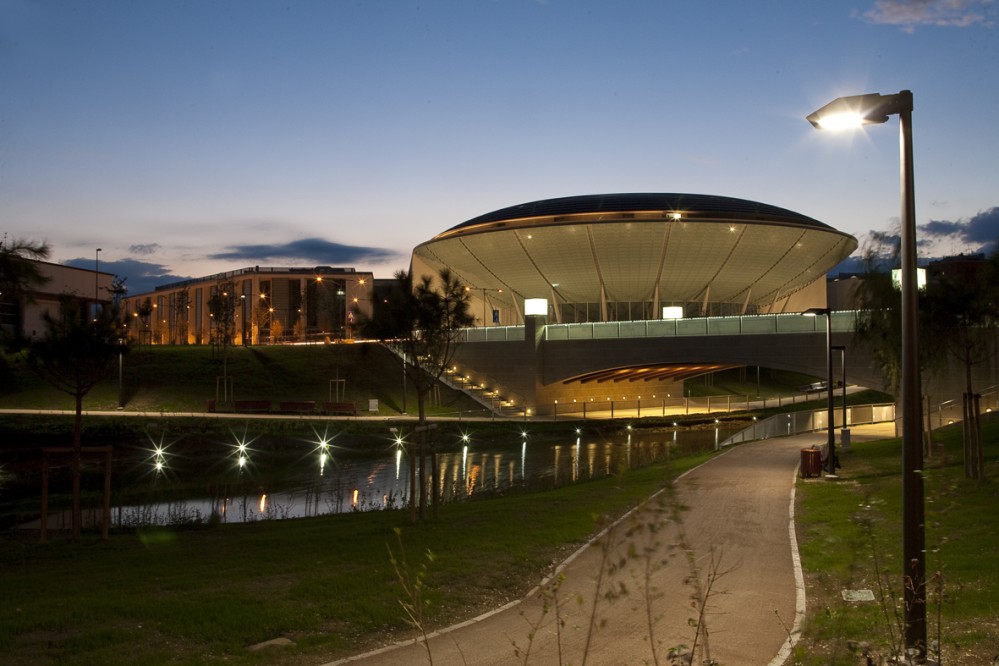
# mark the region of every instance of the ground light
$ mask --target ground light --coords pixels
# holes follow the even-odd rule
[[[922,660],[926,654],[925,520],[920,382],[917,333],[917,287],[916,240],[912,132],[913,94],[905,90],[890,95],[870,94],[838,98],[805,118],[818,129],[846,128],[887,122],[889,116],[898,114],[900,123],[900,159],[902,342],[901,374],[903,446],[903,558],[906,567],[904,584],[905,606],[905,646]]]

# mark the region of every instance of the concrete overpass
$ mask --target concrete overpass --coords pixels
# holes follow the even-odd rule
[[[477,388],[500,404],[512,402],[514,407],[539,415],[572,411],[571,405],[581,403],[682,400],[684,380],[728,368],[751,366],[798,372],[818,377],[826,377],[826,317],[797,314],[766,315],[571,324],[548,324],[543,316],[529,316],[524,326],[465,329],[452,371],[453,381],[463,386]],[[848,383],[882,389],[885,380],[871,367],[871,354],[853,341],[857,312],[845,311],[831,313],[831,345],[845,347]],[[840,379],[840,354],[834,353],[834,376]]]

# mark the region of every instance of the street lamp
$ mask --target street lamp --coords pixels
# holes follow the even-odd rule
[[[900,163],[902,335],[901,375],[903,466],[903,560],[905,564],[905,646],[922,657],[926,655],[925,520],[920,382],[917,333],[917,267],[912,132],[913,94],[904,90],[892,95],[870,94],[838,98],[808,116],[807,120],[818,129],[856,127],[860,125],[885,123],[890,115],[898,115],[900,123]]]
[[[830,350],[840,352],[841,362],[842,413],[841,432],[841,449],[848,452],[850,445],[849,429],[847,415],[847,376],[845,363],[846,355],[846,345],[833,345]]]
[[[97,306],[97,302],[99,299],[99,254],[102,250],[102,248],[97,248],[95,254],[95,305],[94,309],[95,315],[96,318]]]
[[[826,470],[829,475],[835,476],[838,465],[835,450],[834,412],[834,399],[831,333],[831,308],[812,308],[802,313],[807,316],[825,316],[826,322],[826,353],[827,371],[826,375],[827,389],[827,457]]]
[[[125,338],[117,338],[118,356],[118,409],[121,410],[124,408],[123,381],[123,355],[125,347]]]

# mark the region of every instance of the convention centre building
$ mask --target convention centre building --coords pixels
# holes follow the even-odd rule
[[[716,195],[661,193],[585,195],[541,200],[500,209],[456,225],[415,248],[412,255],[413,275],[435,275],[441,267],[449,267],[468,287],[473,300],[472,312],[480,326],[524,324],[525,300],[546,299],[550,323],[598,322],[795,312],[826,306],[826,273],[857,248],[857,239],[807,216],[764,203]]]

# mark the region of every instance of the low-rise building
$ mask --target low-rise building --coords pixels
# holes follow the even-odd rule
[[[328,266],[281,268],[255,266],[160,286],[153,292],[128,296],[123,301],[123,312],[130,323],[130,338],[139,342],[158,344],[211,344],[226,335],[232,343],[245,345],[267,343],[347,340],[354,338],[356,313],[366,316],[371,314],[371,299],[374,281],[372,273]]]

